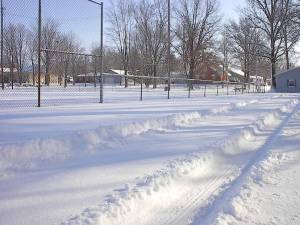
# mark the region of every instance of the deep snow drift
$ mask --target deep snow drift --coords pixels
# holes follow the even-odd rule
[[[168,224],[172,225],[195,224],[296,224],[300,223],[299,174],[300,119],[299,94],[248,94],[241,96],[162,100],[155,99],[144,102],[111,103],[104,105],[90,104],[83,107],[77,106],[56,107],[10,112],[4,110],[0,111],[0,121],[2,125],[0,132],[0,224]],[[286,207],[286,214],[281,210]]]

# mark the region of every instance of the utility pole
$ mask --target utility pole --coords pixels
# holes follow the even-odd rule
[[[38,107],[42,106],[41,105],[41,29],[42,23],[41,6],[41,0],[39,0],[39,4],[38,21]]]
[[[170,0],[168,0],[168,99],[170,99],[170,94],[171,78],[171,61],[170,57],[171,51],[171,39],[170,35],[171,31],[170,29],[171,25],[170,26],[171,15],[170,4]]]
[[[103,2],[100,3],[101,7],[101,30],[100,34],[101,32],[100,43],[100,103],[103,103]]]
[[[3,16],[4,12],[3,5],[3,0],[1,0],[1,69],[2,85],[2,90],[4,90],[4,72],[3,57],[3,31],[4,30],[3,27]]]

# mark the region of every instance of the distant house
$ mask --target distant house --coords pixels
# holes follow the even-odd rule
[[[276,90],[277,92],[286,93],[300,93],[300,67],[296,67],[296,68],[280,73],[276,75],[275,74],[276,84]]]
[[[229,67],[228,70],[228,78],[230,82],[243,82],[244,80],[244,72],[241,70],[237,68],[233,67]]]
[[[11,68],[5,67],[3,68],[4,78],[4,82],[6,83],[10,83],[12,78],[11,76],[12,74]],[[13,72],[14,82],[18,82],[17,81],[16,73],[18,72],[16,68],[13,68]],[[1,66],[0,64],[0,68],[1,70]]]
[[[120,70],[113,70],[112,69],[105,71],[103,74],[103,83],[106,84],[120,84],[122,79],[123,78],[119,75],[124,75],[124,71]],[[90,72],[86,74],[80,74],[76,76],[76,83],[90,83],[99,82],[100,74],[100,73],[95,74],[94,72]]]

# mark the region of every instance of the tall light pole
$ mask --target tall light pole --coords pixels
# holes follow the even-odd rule
[[[105,3],[101,2],[99,4],[99,2],[92,0],[86,0],[88,1],[99,6],[100,6],[101,19],[100,24],[101,22],[100,35],[100,76],[99,80],[100,84],[100,103],[103,103],[103,4]],[[96,62],[98,57],[95,57],[95,62]],[[97,70],[97,66],[95,66],[96,70]],[[95,71],[96,75],[97,73],[97,71]],[[95,84],[96,86],[96,83]]]
[[[168,59],[168,99],[170,99],[170,88],[171,84],[170,86],[171,80],[171,64],[170,66],[171,62],[170,60],[171,50],[171,39],[170,35],[171,31],[170,29],[171,25],[170,26],[171,15],[170,4],[170,0],[168,0],[168,57],[167,55]]]
[[[1,0],[1,69],[2,85],[2,90],[4,90],[4,71],[3,67],[4,69],[3,60],[3,15],[4,11],[3,6],[3,0]]]
[[[103,2],[100,3],[101,9],[101,29],[100,34],[101,32],[100,43],[100,103],[103,103]]]
[[[38,107],[42,106],[41,105],[41,35],[42,17],[41,12],[42,4],[41,0],[39,0],[38,18]]]

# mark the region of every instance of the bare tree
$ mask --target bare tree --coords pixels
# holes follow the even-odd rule
[[[217,11],[217,4],[216,0],[180,0],[179,6],[176,10],[177,18],[177,27],[175,32],[178,40],[179,45],[175,46],[178,52],[181,56],[183,60],[184,69],[188,78],[195,78],[195,72],[200,61],[204,62],[206,56],[210,56],[211,49],[213,45],[214,34],[217,32],[218,27],[219,17]]]
[[[226,79],[227,81],[228,79],[228,69],[230,62],[230,56],[231,40],[229,36],[228,26],[225,26],[222,32],[221,40],[220,42],[219,51],[221,52],[222,60],[222,80]]]
[[[231,45],[230,50],[232,54],[236,59],[240,61],[242,67],[244,72],[244,82],[249,82],[250,74],[250,69],[252,65],[256,63],[261,53],[262,44],[261,35],[259,31],[254,27],[252,25],[247,18],[241,17],[238,22],[231,21],[228,27],[228,36],[231,41]]]
[[[117,0],[115,4],[112,4],[111,10],[108,13],[108,21],[111,26],[110,35],[112,38],[117,49],[121,56],[122,64],[124,71],[125,76],[128,74],[128,70],[130,50],[131,34],[133,26],[133,12],[132,5],[131,1]],[[126,76],[125,79],[125,87],[129,86],[128,85],[128,81]]]
[[[28,31],[26,39],[27,44],[28,59],[30,62],[32,69],[32,82],[34,86],[36,82],[35,78],[36,74],[36,70],[37,52],[38,51],[37,46],[37,36],[35,32],[33,31]]]
[[[24,76],[23,71],[25,65],[27,53],[26,36],[27,30],[24,25],[19,24],[15,26],[15,49],[16,53],[15,56],[17,68],[18,78],[20,84],[22,84],[24,80]]]
[[[284,43],[285,61],[286,66],[285,66],[287,70],[290,69],[290,53],[300,39],[300,26],[299,19],[300,6],[293,3],[292,2],[289,6],[289,10],[288,17],[286,23],[286,24],[283,28],[282,34],[284,39]]]
[[[262,30],[267,40],[269,51],[266,57],[268,57],[271,63],[272,69],[272,83],[274,87],[276,85],[274,76],[276,73],[276,64],[279,59],[285,54],[284,41],[284,30],[289,20],[290,16],[290,8],[293,3],[293,0],[248,0],[248,7],[247,11],[248,17],[254,26]]]
[[[4,49],[6,53],[7,61],[9,65],[10,69],[10,77],[12,90],[14,87],[14,83],[15,79],[14,76],[14,72],[16,65],[15,66],[16,58],[16,28],[13,24],[9,24],[4,30]]]
[[[72,52],[74,51],[74,47],[73,42],[74,42],[73,37],[74,36],[70,35],[61,34],[59,38],[59,49],[60,49],[67,52]],[[64,87],[67,87],[67,83],[70,76],[69,77],[70,66],[72,62],[70,61],[73,59],[72,55],[68,54],[63,54],[62,57],[62,63],[64,74]]]
[[[59,37],[58,25],[55,21],[51,20],[47,20],[44,24],[42,28],[42,48],[46,49],[55,50],[56,50],[59,44],[58,36]],[[45,67],[45,84],[48,85],[50,84],[50,71],[52,63],[52,61],[55,55],[53,52],[47,51],[42,54],[42,61]]]
[[[140,54],[143,59],[143,64],[147,66],[149,69],[150,74],[154,77],[153,84],[153,88],[156,88],[156,84],[157,68],[166,52],[167,48],[167,21],[168,17],[166,9],[167,9],[166,1],[160,0],[156,0],[150,1],[142,0],[136,7],[135,13],[136,27],[136,44],[138,45],[136,49],[139,49]]]

